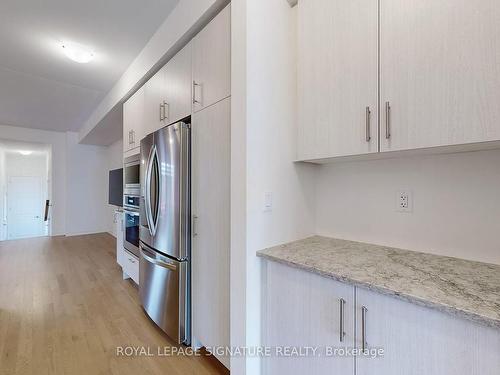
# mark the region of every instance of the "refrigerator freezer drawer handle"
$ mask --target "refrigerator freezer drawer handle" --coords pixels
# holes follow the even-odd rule
[[[146,255],[142,249],[141,248],[140,254],[141,252],[141,255],[145,260],[149,262],[165,268],[169,269],[176,272],[177,268],[175,264],[168,263],[160,260],[154,259]]]

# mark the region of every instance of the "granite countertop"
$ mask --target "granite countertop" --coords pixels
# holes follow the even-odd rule
[[[399,249],[370,244],[317,236],[313,236],[305,239],[259,251],[257,255],[263,258],[306,270],[320,275],[399,298],[420,305],[436,309],[492,327],[500,328],[500,266],[496,265]]]

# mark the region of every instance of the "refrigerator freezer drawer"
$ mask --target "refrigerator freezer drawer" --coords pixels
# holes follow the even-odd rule
[[[189,299],[189,263],[184,261],[180,262],[166,257],[148,248],[141,244],[140,249],[140,270],[139,275],[140,279],[139,286],[140,298],[145,311],[154,322],[170,337],[178,343],[190,344],[190,333],[189,306],[187,302]]]

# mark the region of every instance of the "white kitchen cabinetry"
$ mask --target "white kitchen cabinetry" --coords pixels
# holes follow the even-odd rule
[[[169,124],[165,121],[164,112],[165,102],[166,98],[165,91],[165,66],[152,77],[148,80],[144,86],[145,97],[144,114],[144,136],[145,136]]]
[[[191,114],[192,92],[192,43],[189,43],[168,62],[164,68],[165,74],[165,103],[164,101],[166,122],[170,124],[185,118]]]
[[[299,48],[298,61],[298,160],[307,160],[378,152],[378,0],[354,0],[350,1],[336,0],[309,0],[298,2],[298,44]]]
[[[191,107],[192,69],[191,42],[179,52],[160,70],[144,84],[145,95],[144,118],[144,125],[145,129],[143,136],[150,134],[161,128],[184,118],[191,114]]]
[[[143,137],[144,109],[144,85],[132,95],[123,105],[123,130],[124,132],[123,141],[124,153],[140,147],[140,141]]]
[[[267,375],[284,374],[401,375],[498,375],[500,367],[500,333],[498,329],[488,327],[435,310],[334,280],[272,261],[263,261],[264,281],[262,314],[263,318],[262,329],[263,345],[267,347],[318,347],[318,354],[325,347],[363,349],[363,338],[369,354],[383,348],[383,355],[377,357],[363,356],[351,356],[269,357],[263,358],[263,373]],[[344,342],[339,341],[341,324],[339,302],[340,298],[344,299]]]
[[[496,147],[500,144],[500,76],[499,72],[500,60],[500,5],[496,0],[423,1],[387,0],[373,1],[310,0],[298,2],[298,160],[318,161],[336,157],[380,152],[414,150],[465,150]],[[368,106],[371,112],[371,141],[363,142],[366,126],[364,109]]]
[[[403,150],[462,144],[476,142],[496,141],[500,139],[500,37],[500,3],[496,0],[419,1],[381,0],[380,5],[380,63],[381,147],[381,151]],[[390,137],[386,139],[386,102],[390,102],[389,127]]]
[[[116,252],[117,262],[122,268],[124,263],[123,250],[124,229],[123,218],[123,212],[117,210],[114,214],[114,219],[116,234]]]
[[[357,346],[361,348],[362,332],[362,307],[366,307],[366,345],[367,349],[378,348],[384,349],[384,356],[379,358],[357,357],[356,369],[357,375],[467,375],[498,375],[500,370],[500,334],[498,329],[490,328],[434,310],[357,287],[356,291],[357,339]]]
[[[213,104],[229,96],[230,94],[230,52],[231,36],[230,29],[231,25],[230,20],[230,5],[228,5],[198,34],[193,39],[193,112],[196,112]]]
[[[263,358],[263,374],[301,374],[328,375],[333,374],[354,375],[354,357],[327,356],[327,348],[340,347],[352,347],[354,343],[354,287],[344,284],[307,272],[274,262],[265,262],[265,280],[266,287],[264,291],[264,320],[262,329],[264,346],[269,347],[313,347],[318,349],[315,356],[301,357],[277,356]],[[342,329],[345,334],[340,342],[340,333]],[[343,311],[341,315],[340,303],[343,303]]]
[[[192,122],[192,211],[193,218],[192,239],[192,326],[193,337],[204,346],[229,346],[229,303],[230,215],[230,97],[193,115]],[[225,366],[229,368],[229,358],[215,355]]]
[[[122,265],[123,273],[123,278],[125,279],[129,277],[139,286],[139,260],[137,257],[125,250],[123,250],[123,267]]]

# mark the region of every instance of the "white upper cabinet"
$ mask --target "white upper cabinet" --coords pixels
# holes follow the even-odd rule
[[[145,91],[143,86],[132,95],[123,105],[123,129],[124,133],[123,140],[123,144],[124,152],[132,150],[140,146],[140,140],[142,139],[144,130],[144,123],[143,119],[144,115],[144,108],[145,100],[144,93]]]
[[[402,150],[500,140],[500,3],[496,0],[463,0],[445,1],[423,0],[416,1],[402,0],[380,0],[380,65],[381,151]],[[390,137],[386,140],[386,102],[390,103],[388,130]]]
[[[298,161],[378,152],[378,50],[378,0],[307,0],[298,2]]]
[[[144,122],[145,129],[144,136],[172,123],[184,118],[191,114],[192,63],[191,42],[179,52],[160,70],[145,84],[145,99]]]
[[[192,43],[190,42],[168,62],[164,68],[165,78],[165,98],[163,103],[164,107],[164,113],[165,121],[169,124],[185,118],[191,114],[192,90]]]
[[[231,38],[230,29],[231,25],[230,20],[230,5],[228,5],[198,34],[193,39],[193,105],[193,113],[211,105],[229,96],[230,94],[230,77],[231,73],[230,64],[230,44]]]
[[[165,112],[165,67],[152,76],[144,86],[145,93],[144,124],[144,136],[145,136],[167,125],[164,114]]]

